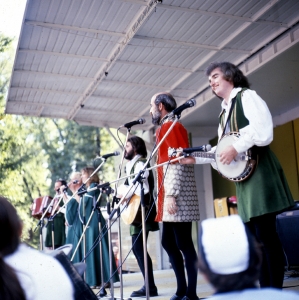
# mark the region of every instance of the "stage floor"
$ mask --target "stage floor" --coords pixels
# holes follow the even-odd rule
[[[164,270],[154,271],[154,275],[156,284],[158,288],[158,292],[159,296],[151,298],[158,300],[169,300],[171,296],[175,293],[176,287],[176,282],[173,270],[169,269],[170,270]],[[129,299],[132,291],[140,289],[143,285],[143,281],[142,274],[138,272],[135,273],[123,274],[123,299]],[[285,273],[284,287],[289,287],[284,290],[291,290],[299,292],[299,273],[294,271],[289,271]],[[199,272],[197,283],[197,294],[200,299],[203,299],[213,294],[213,288],[208,284]],[[114,286],[114,298],[120,299],[120,283],[116,283]],[[106,289],[108,295],[100,299],[106,300],[111,298],[109,289]],[[96,294],[99,290],[94,290]],[[140,298],[133,298],[136,299],[142,299]]]

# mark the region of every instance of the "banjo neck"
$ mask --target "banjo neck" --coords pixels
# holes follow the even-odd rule
[[[190,154],[191,156],[195,157],[206,158],[210,158],[215,160],[215,153],[205,152],[194,152]]]

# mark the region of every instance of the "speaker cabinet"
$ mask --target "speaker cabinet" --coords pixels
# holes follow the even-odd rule
[[[286,260],[286,264],[288,268],[292,266],[299,266],[299,210],[292,210],[281,213],[277,216],[276,220],[277,232],[281,241],[284,251]]]

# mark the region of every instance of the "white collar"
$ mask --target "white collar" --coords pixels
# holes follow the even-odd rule
[[[242,88],[240,87],[236,88],[233,88],[231,92],[228,100],[228,104],[227,105],[224,98],[221,104],[222,109],[228,110],[227,109],[230,107],[232,99],[236,96],[238,92],[242,90]]]

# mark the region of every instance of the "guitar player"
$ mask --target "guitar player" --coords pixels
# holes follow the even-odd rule
[[[137,136],[131,136],[128,140],[125,146],[125,152],[124,156],[128,161],[125,167],[127,175],[137,173],[144,168],[144,165],[146,161],[147,152],[144,140]],[[157,222],[154,221],[156,214],[156,208],[155,204],[152,206],[154,199],[153,200],[154,180],[152,171],[144,171],[144,177],[145,179],[143,185],[146,199],[150,195],[149,207],[152,207],[149,216],[146,221],[146,241],[150,231],[155,231],[159,230],[159,226]],[[135,223],[130,225],[130,234],[132,237],[132,249],[144,279],[145,279],[144,253],[143,246],[143,239],[142,234],[144,233],[139,234],[142,229],[141,223],[136,225]],[[136,182],[136,187],[129,188],[136,176],[131,176],[125,183],[118,188],[118,197],[122,199],[122,196],[127,194],[126,199],[128,199],[135,194],[140,197],[141,193],[140,185]],[[147,252],[148,272],[149,294],[151,298],[159,295],[154,281],[152,261],[148,253]],[[145,284],[141,289],[133,292],[129,297],[142,297],[146,296]]]
[[[252,175],[244,181],[236,182],[236,191],[238,202],[238,212],[243,221],[249,228],[262,246],[263,260],[259,281],[261,287],[271,287],[282,288],[284,273],[284,257],[282,247],[276,231],[276,215],[294,204],[294,202],[281,166],[274,153],[270,150],[269,145],[273,139],[273,126],[271,114],[266,104],[258,94],[251,89],[247,79],[239,68],[228,62],[210,63],[206,71],[213,93],[222,100],[221,104],[222,110],[219,117],[218,135],[219,139],[226,134],[233,131],[240,133],[240,138],[232,144],[227,146],[220,154],[220,163],[229,165],[238,154],[252,147],[258,154],[258,164]],[[206,163],[209,159],[193,158],[188,158],[181,159],[181,163]]]

